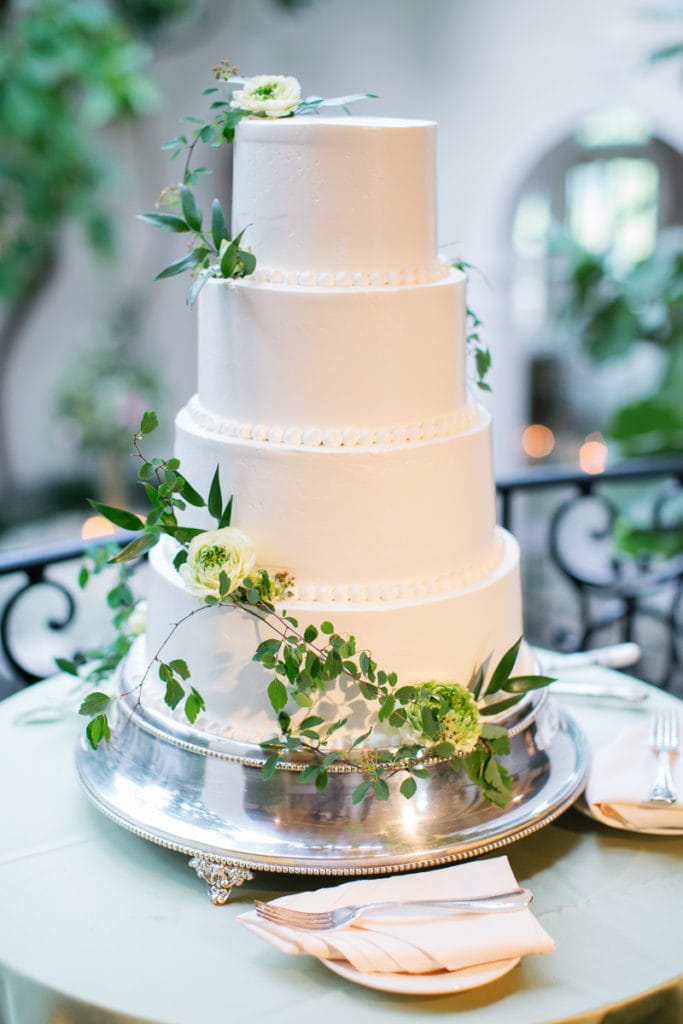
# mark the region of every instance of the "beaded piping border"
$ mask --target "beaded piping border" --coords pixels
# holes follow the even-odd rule
[[[426,268],[420,267],[400,268],[396,270],[382,271],[339,271],[285,270],[269,267],[257,268],[249,280],[258,283],[307,287],[342,288],[365,288],[423,284],[431,283],[446,278],[452,269],[450,263],[439,261]]]
[[[315,426],[302,427],[298,425],[282,426],[229,420],[211,413],[201,406],[199,396],[195,394],[186,405],[185,410],[194,425],[215,435],[255,442],[310,447],[340,448],[363,447],[384,444],[397,444],[455,436],[468,430],[478,422],[480,415],[476,403],[468,402],[461,412],[442,417],[436,417],[413,423],[388,427],[333,427],[325,429]]]
[[[385,582],[381,583],[365,582],[333,585],[329,584],[295,583],[287,600],[288,605],[298,602],[330,604],[402,601],[425,598],[463,589],[481,580],[497,569],[503,560],[505,548],[503,534],[497,527],[493,541],[486,553],[478,560],[449,573],[400,582]]]

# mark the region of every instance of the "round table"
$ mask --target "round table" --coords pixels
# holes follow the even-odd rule
[[[302,877],[262,874],[235,891],[226,907],[214,906],[185,858],[119,829],[91,806],[78,786],[73,769],[75,739],[85,720],[73,714],[45,724],[19,724],[26,712],[62,701],[73,680],[57,677],[0,703],[0,1024],[245,1024],[277,1020],[278,1024],[301,1024],[301,1019],[359,1024],[394,1024],[398,1018],[436,1016],[468,1024],[543,1024],[562,1021],[601,1022],[627,1020],[675,1024],[683,1019],[683,838],[640,836],[607,829],[571,810],[552,824],[504,849],[519,880],[534,890],[536,915],[557,943],[554,955],[525,958],[509,975],[484,988],[450,996],[406,997],[371,991],[341,980],[312,958],[280,955],[234,921],[254,900],[316,885]],[[593,743],[608,738],[644,712],[574,701],[570,708]],[[648,707],[674,699],[653,691]],[[614,678],[616,673],[594,668],[590,678]]]

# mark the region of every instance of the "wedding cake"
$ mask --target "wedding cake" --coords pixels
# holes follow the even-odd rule
[[[468,395],[466,376],[466,280],[437,256],[435,190],[435,124],[426,121],[314,116],[277,119],[245,118],[235,136],[232,208],[233,236],[248,225],[245,237],[257,258],[256,273],[243,279],[209,279],[198,299],[198,391],[177,416],[175,454],[192,485],[205,495],[218,465],[223,493],[235,495],[232,525],[251,537],[261,567],[291,575],[293,583],[280,605],[302,623],[332,622],[337,633],[350,635],[403,684],[433,680],[468,682],[479,665],[494,664],[522,633],[518,544],[496,523],[490,415]],[[194,725],[195,729],[253,744],[273,735],[275,718],[266,691],[271,674],[252,658],[268,629],[238,608],[216,607],[186,618],[199,605],[173,564],[175,545],[166,537],[151,551],[146,648],[136,659],[143,665],[162,647],[164,659],[185,658],[207,706]],[[368,706],[339,685],[326,699],[348,718],[337,738],[356,735]],[[186,524],[207,529],[213,526],[205,509],[186,511]],[[165,705],[150,679],[142,700]],[[367,742],[378,744],[387,739],[380,729]]]

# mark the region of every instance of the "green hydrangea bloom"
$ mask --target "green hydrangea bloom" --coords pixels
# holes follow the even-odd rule
[[[447,741],[453,744],[457,756],[465,756],[474,750],[481,734],[481,721],[478,707],[472,692],[460,683],[448,681],[430,681],[420,685],[417,699],[406,708],[410,723],[422,734],[422,709],[426,706],[430,708],[437,719],[440,727],[439,737],[433,742]]]

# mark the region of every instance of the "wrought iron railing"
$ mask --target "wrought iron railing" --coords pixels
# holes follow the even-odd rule
[[[517,536],[521,543],[527,636],[534,644],[572,651],[619,640],[637,640],[647,652],[638,673],[665,688],[680,682],[683,665],[683,552],[667,559],[645,552],[635,557],[625,555],[615,544],[615,526],[626,508],[648,527],[664,531],[673,518],[683,519],[683,457],[626,463],[593,476],[558,467],[536,468],[498,481],[499,520]],[[0,673],[16,685],[28,685],[42,676],[29,666],[17,640],[17,622],[31,615],[31,598],[39,588],[50,588],[58,597],[62,609],[43,622],[32,622],[33,645],[49,646],[49,636],[65,631],[77,619],[80,603],[76,566],[91,542],[75,541],[32,550],[0,553],[0,579],[5,595],[0,612]],[[54,568],[63,563],[74,563],[72,585],[55,576]],[[657,656],[647,659],[648,644]]]

